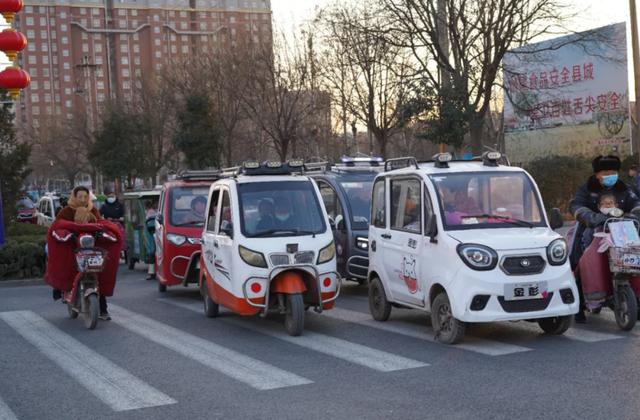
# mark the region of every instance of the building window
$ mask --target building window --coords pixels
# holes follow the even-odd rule
[[[32,43],[29,43],[27,47],[27,50],[31,52],[34,52],[36,49],[36,45]],[[43,47],[46,45],[48,44],[43,44],[42,43]]]
[[[102,90],[104,89],[104,82],[102,81],[98,81],[96,85],[97,87],[97,89]]]
[[[69,88],[65,88],[65,94],[70,95],[71,93],[71,89]]]
[[[44,68],[43,70],[42,68],[42,73],[43,77],[50,77],[50,73],[49,68]],[[30,74],[31,72],[33,76],[36,76],[38,74],[34,73],[36,69],[32,69],[34,70],[30,70]]]
[[[118,15],[121,16],[126,16],[126,10],[124,9],[119,9],[118,11]]]
[[[180,26],[181,28],[181,29],[185,30],[189,27],[188,26],[187,22],[181,22]]]
[[[37,93],[32,93],[31,96],[31,101],[32,103],[36,103],[39,102],[39,97]]]
[[[198,25],[200,26],[200,30],[206,30],[207,28],[207,24],[206,22],[202,22]]]
[[[60,12],[60,17],[61,19],[65,19],[66,17],[66,12]]]
[[[37,106],[32,106],[32,114],[35,115],[39,115],[40,113],[40,108]]]
[[[37,76],[38,75],[37,68],[32,68],[34,69],[29,69],[29,73],[32,78]]]
[[[56,39],[57,37],[57,31],[55,30],[51,30],[51,37],[52,39]]]
[[[105,94],[103,93],[98,93],[97,97],[97,101],[100,102],[104,102],[105,100]]]
[[[185,35],[182,35],[181,38],[182,42],[188,42],[189,40],[189,36]]]
[[[46,30],[42,30],[40,33],[41,38],[43,39],[47,39],[48,37],[48,32]]]
[[[36,81],[31,81],[30,85],[29,87],[34,90],[37,90],[38,88],[38,82]]]
[[[187,54],[189,53],[189,49],[188,45],[183,45],[182,48],[182,52],[183,54]]]
[[[171,10],[169,12],[169,17],[175,17],[175,11]]]
[[[161,45],[161,41],[160,39],[156,39],[155,38],[154,43],[156,46],[160,46]]]
[[[122,76],[125,77],[130,77],[130,73],[129,69],[124,68],[123,70],[122,68]]]
[[[62,24],[61,26],[60,24],[60,30],[64,32],[68,31],[67,30],[67,26],[66,24]]]
[[[26,20],[26,25],[28,26],[32,26],[34,25],[34,21],[33,17],[27,17]]]
[[[231,23],[235,23],[236,21],[236,20],[235,16],[230,16],[229,21]]]
[[[34,65],[36,64],[36,57],[34,55],[30,55],[28,58],[28,63]]]
[[[82,32],[82,40],[88,40],[88,34],[86,32]],[[84,25],[86,26],[86,22]]]
[[[137,10],[136,9],[132,9],[131,11],[131,15],[133,16],[137,16],[138,14]]]
[[[80,13],[81,15],[85,15],[86,13],[86,8],[80,8]]]
[[[44,96],[44,102],[47,103],[51,103],[51,95],[50,93],[46,93]]]
[[[94,44],[94,51],[97,53],[101,53],[102,51],[102,44],[98,43]]]
[[[49,104],[47,107],[46,105],[46,115],[51,115],[52,113],[52,108]]]
[[[160,59],[162,55],[161,56],[161,51],[156,51],[155,53],[155,57],[159,59]]]
[[[68,44],[68,38],[66,37],[62,37],[61,39],[61,43],[64,44]]]
[[[138,44],[134,44],[133,49],[134,53],[140,53],[140,46]]]
[[[140,59],[137,55],[134,59],[135,66],[136,65],[138,65],[138,67],[141,63]]]
[[[136,28],[138,25],[138,20],[135,20],[135,19],[131,21],[131,24],[133,28]]]
[[[71,100],[67,100],[65,101],[65,105],[67,108],[71,108],[72,106],[72,102]]]
[[[43,88],[46,90],[50,90],[51,86],[50,81],[44,81],[43,84]]]
[[[31,6],[26,6],[25,8],[25,12],[28,13],[33,13],[33,7]]]
[[[128,81],[123,81],[123,89],[128,90],[130,89],[130,82]]]
[[[48,55],[44,55],[43,57],[42,55],[42,63],[45,64],[49,64],[49,57]],[[53,56],[54,62],[57,62],[57,57],[55,55]]]
[[[69,55],[69,50],[65,49],[62,52],[64,57],[68,57]]]
[[[99,77],[103,77],[104,75],[103,69],[102,68],[98,68],[96,71],[96,76]]]
[[[181,11],[180,13],[180,17],[182,18],[186,18],[187,16],[187,15],[186,11]]]
[[[171,45],[171,52],[172,54],[176,54],[177,53],[177,49],[176,45]]]
[[[120,20],[119,23],[119,27],[122,28],[126,28],[127,26],[127,22],[124,20]]]
[[[157,22],[160,21],[160,16],[156,14],[156,15],[153,16],[153,20]]]
[[[154,33],[159,34],[160,32],[160,27],[156,26],[155,28],[154,26]]]
[[[133,40],[135,41],[139,41],[139,35],[138,33],[134,33],[132,37]]]
[[[100,9],[96,8],[92,8],[92,14],[95,15],[100,15]]]
[[[101,26],[101,21],[98,19],[93,19],[93,26],[96,27],[96,28]]]
[[[47,24],[46,17],[41,17],[40,20],[40,26],[45,26],[46,28]]]
[[[95,61],[96,64],[101,65],[103,63],[103,59],[102,56],[96,56],[94,61]]]
[[[34,41],[35,35],[35,31],[31,30],[27,30],[26,32],[27,34],[27,38],[30,43],[33,39]]]
[[[120,49],[122,53],[128,53],[129,51],[128,44],[121,44],[121,48]]]
[[[55,26],[55,18],[50,18],[49,25],[53,27]]]
[[[65,61],[63,64],[63,68],[66,70],[70,69],[70,63]]]
[[[171,34],[170,37],[171,41],[176,41],[177,39],[176,35],[175,34]]]

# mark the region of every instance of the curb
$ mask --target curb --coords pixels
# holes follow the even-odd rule
[[[0,280],[0,288],[20,287],[27,286],[37,286],[46,285],[44,279],[40,278],[35,278],[33,279],[29,279],[7,280]]]

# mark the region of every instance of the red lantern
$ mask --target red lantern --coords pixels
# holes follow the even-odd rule
[[[9,25],[11,24],[16,13],[20,12],[23,7],[23,0],[0,0],[0,15],[1,13]]]
[[[11,97],[14,101],[17,100],[20,94],[20,90],[26,88],[30,83],[30,76],[26,71],[18,67],[12,66],[13,67],[8,67],[0,73],[0,89],[4,89],[8,91]]]
[[[15,61],[17,54],[25,48],[27,44],[27,39],[22,33],[10,28],[0,32],[0,51],[4,51],[7,56],[11,62]]]

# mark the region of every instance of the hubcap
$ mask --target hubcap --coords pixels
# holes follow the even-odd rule
[[[448,304],[442,304],[438,310],[438,319],[441,332],[450,332],[452,328],[452,318],[450,308]]]

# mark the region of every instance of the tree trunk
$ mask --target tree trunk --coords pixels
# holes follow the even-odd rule
[[[469,130],[470,138],[470,143],[473,155],[479,155],[482,153],[483,139],[483,135],[484,121],[482,117],[475,116],[470,122]]]

